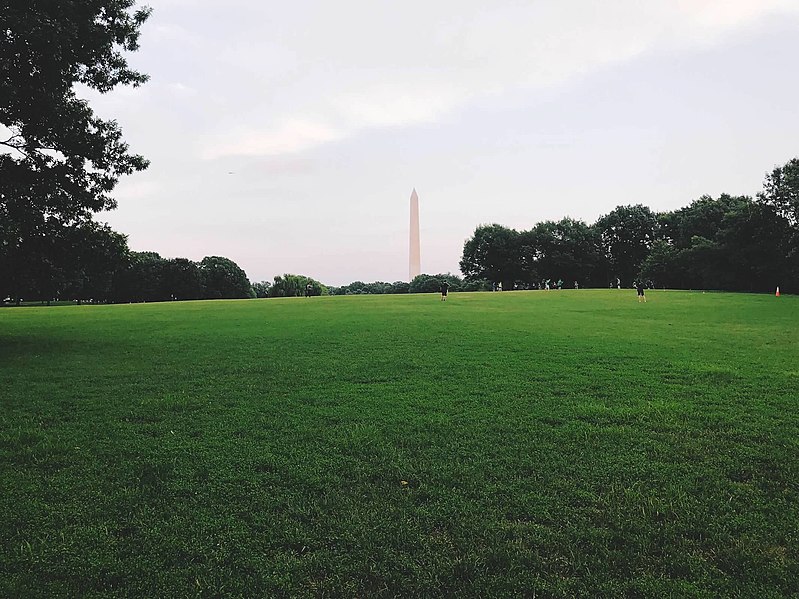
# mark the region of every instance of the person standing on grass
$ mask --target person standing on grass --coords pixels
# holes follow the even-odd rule
[[[639,303],[643,302],[646,303],[646,299],[644,289],[644,284],[642,280],[638,280],[636,283],[637,294]]]
[[[441,296],[441,301],[446,301],[448,293],[448,289],[449,285],[447,281],[443,281],[440,288]]]
[[[306,298],[311,297],[313,289],[313,285],[309,282],[306,286],[305,291],[305,296]]]

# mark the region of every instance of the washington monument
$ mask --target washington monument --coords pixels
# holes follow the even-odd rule
[[[409,281],[412,281],[417,275],[421,274],[420,255],[419,215],[418,195],[414,187],[410,199],[410,225],[409,248]]]

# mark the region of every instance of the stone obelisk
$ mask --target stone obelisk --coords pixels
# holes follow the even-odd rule
[[[410,199],[410,227],[409,250],[409,281],[421,273],[420,256],[419,214],[419,206],[417,193],[414,187]]]

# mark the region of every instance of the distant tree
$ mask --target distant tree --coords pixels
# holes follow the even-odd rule
[[[66,229],[68,247],[73,248],[64,262],[69,265],[65,270],[71,274],[61,295],[62,299],[92,300],[102,302],[113,301],[116,281],[121,277],[128,266],[130,253],[127,243],[127,237],[112,230],[109,226],[88,221]]]
[[[725,259],[722,247],[713,240],[700,236],[693,236],[690,247],[681,250],[679,256],[680,266],[687,276],[684,282],[685,288],[714,289],[721,289],[725,287],[722,282],[725,277]]]
[[[285,274],[283,275],[274,277],[274,282],[270,287],[268,292],[270,297],[297,297],[305,295],[306,285],[311,284],[312,288],[311,295],[317,296],[322,295],[328,295],[328,288],[315,279],[303,275]]]
[[[440,291],[441,282],[439,279],[433,276],[425,274],[420,274],[413,278],[409,286],[409,293],[434,293]]]
[[[329,295],[329,291],[327,286],[316,280],[310,277],[305,277],[305,285],[311,283],[311,296],[324,296]]]
[[[697,236],[712,240],[716,238],[726,215],[735,210],[745,208],[752,204],[751,198],[744,196],[733,196],[723,193],[717,200],[706,194],[682,209],[658,215],[658,237],[665,239],[674,245],[678,249],[683,249],[691,247],[693,237]]]
[[[640,268],[639,277],[644,280],[651,280],[658,287],[678,288],[684,285],[685,277],[679,259],[679,250],[666,240],[661,239],[654,242],[650,251]]]
[[[793,285],[795,269],[791,266],[791,247],[793,237],[789,220],[764,201],[754,202],[750,197],[723,194],[716,199],[709,196],[703,196],[686,207],[659,215],[659,234],[662,239],[655,243],[649,255],[641,267],[641,274],[672,287],[760,291],[782,284],[787,288]]]
[[[207,273],[203,273],[197,263],[184,258],[173,258],[165,261],[161,267],[161,291],[160,295],[162,299],[191,300],[200,299],[206,297],[205,280]]]
[[[751,202],[747,206],[736,209],[727,214],[717,237],[725,262],[723,266],[724,276],[718,284],[719,288],[731,290],[764,291],[773,291],[776,286],[782,285],[785,290],[795,288],[789,253],[792,237],[791,227],[788,218],[775,211],[772,206]]]
[[[391,287],[389,293],[396,294],[404,294],[409,293],[410,288],[410,284],[406,282],[402,281],[396,281],[391,284]]]
[[[390,283],[380,281],[376,281],[376,282],[364,284],[362,293],[375,294],[381,294],[390,293],[391,287]]]
[[[272,284],[271,282],[267,281],[261,281],[263,282],[253,283],[252,287],[255,293],[257,298],[265,298],[269,296],[269,290]]]
[[[658,220],[650,208],[640,205],[619,206],[609,213],[599,218],[594,226],[601,239],[603,249],[610,266],[609,279],[619,277],[625,285],[631,285],[650,249],[655,239]]]
[[[16,298],[37,299],[49,302],[54,299],[92,299],[105,302],[111,300],[116,279],[127,267],[129,256],[126,236],[113,231],[110,227],[88,220],[68,226],[47,227],[41,234],[27,240],[28,255],[27,267],[19,276],[5,282],[11,286],[0,292],[13,291],[9,294]]]
[[[302,282],[300,276],[289,274],[275,276],[273,282],[268,291],[269,297],[296,297],[301,295],[302,291]]]
[[[492,288],[491,282],[484,279],[464,279],[464,280],[461,286],[461,291],[467,292],[486,291],[490,291]]]
[[[155,252],[130,252],[129,262],[124,272],[118,277],[114,294],[116,301],[139,302],[163,301],[170,298],[164,295],[164,273],[167,261]]]
[[[367,293],[367,284],[362,281],[354,281],[344,287],[345,291],[345,294],[360,294]]]
[[[461,271],[467,279],[486,279],[493,282],[501,282],[508,288],[512,288],[514,281],[518,279],[520,274],[520,240],[518,231],[496,224],[478,226],[472,237],[465,242],[460,265]]]
[[[799,226],[799,157],[792,159],[782,166],[774,168],[772,172],[766,175],[763,191],[757,194],[759,201],[771,207],[780,215],[788,219],[791,226]]]
[[[445,280],[448,284],[448,290],[454,292],[461,291],[464,282],[462,278],[458,276],[448,272],[449,273],[439,273],[433,276],[442,284]],[[436,291],[439,291],[440,285],[438,290],[437,288]]]
[[[63,271],[48,266],[50,250],[71,235],[69,228],[87,224],[93,213],[114,208],[116,204],[110,194],[121,176],[146,168],[147,161],[129,152],[116,121],[99,119],[84,100],[77,98],[74,87],[81,85],[106,93],[118,85],[140,85],[147,77],[129,68],[122,52],[137,50],[139,29],[150,13],[148,8],[133,10],[134,0],[66,0],[52,1],[32,0],[24,2],[3,2],[0,10],[0,124],[6,132],[0,141],[0,201],[0,278],[8,288],[20,287],[30,282],[28,272],[35,271],[40,275],[48,272],[57,279]],[[65,256],[70,248],[61,245],[58,249]]]
[[[51,221],[40,223],[36,233],[19,240],[19,244],[14,248],[5,247],[6,251],[0,250],[0,299],[8,296],[18,303],[22,298],[48,300],[57,298],[60,292],[74,274],[74,265],[70,265],[65,250],[70,249],[65,239],[68,234],[66,228]],[[0,229],[9,224],[0,218]]]
[[[205,297],[209,299],[222,299],[245,298],[253,297],[251,285],[244,271],[234,262],[228,258],[216,256],[204,257],[199,266],[202,275],[205,288]]]
[[[605,274],[602,269],[603,259],[600,237],[596,230],[584,222],[566,217],[557,222],[547,221],[538,224],[529,231],[521,233],[522,271],[526,274],[520,279],[526,284],[537,282],[541,278],[562,279],[568,282],[578,281],[584,286],[595,284],[604,285]]]
[[[782,275],[778,278],[782,283],[784,290],[791,289],[795,293],[799,292],[799,157],[792,159],[783,166],[775,168],[771,173],[767,174],[763,190],[757,197],[760,202],[774,209],[777,214],[785,218],[789,225],[790,229],[786,252],[786,261]]]

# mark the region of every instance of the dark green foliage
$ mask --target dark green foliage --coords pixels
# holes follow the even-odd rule
[[[600,234],[592,227],[581,221],[569,218],[565,218],[557,222],[548,221],[538,224],[530,231],[524,234],[526,239],[524,255],[528,257],[527,262],[530,275],[524,282],[533,283],[543,279],[562,279],[571,285],[578,280],[583,287],[596,286],[604,286],[607,280],[603,259]]]
[[[790,285],[794,293],[798,290],[789,281],[789,266],[788,257],[792,233],[788,220],[778,214],[769,206],[757,203],[750,203],[726,214],[716,238],[722,249],[726,263],[723,272],[728,276],[718,284],[709,287],[720,289],[755,291],[772,290],[781,283],[785,289]]]
[[[472,237],[466,241],[460,267],[467,280],[486,280],[492,283],[502,283],[503,289],[534,288],[541,280],[550,279],[554,280],[563,279],[570,286],[577,280],[584,286],[599,285],[604,286],[607,275],[598,232],[584,222],[565,217],[558,222],[548,221],[536,224],[531,230],[519,232],[497,225],[479,226]]]
[[[374,296],[153,304],[0,310],[0,596],[7,597],[341,597],[789,597],[799,595],[799,417],[796,409],[799,297],[647,291],[649,303],[637,305],[634,291],[583,291],[455,294],[444,304],[431,295]]]
[[[263,282],[253,283],[252,288],[255,293],[257,298],[264,298],[268,297],[269,289],[271,287],[272,283],[268,281],[261,281]]]
[[[115,293],[115,288],[129,263],[129,251],[127,243],[127,237],[114,231],[107,225],[100,225],[90,220],[76,226],[64,228],[63,232],[65,236],[64,243],[56,244],[64,248],[63,261],[63,270],[68,276],[58,295],[64,299],[90,299],[100,302],[112,301]]]
[[[250,284],[245,273],[231,260],[221,257],[206,257],[199,264],[184,258],[165,259],[155,252],[131,252],[125,270],[118,274],[112,295],[115,302],[146,302],[179,300],[244,298],[255,297],[256,293]]]
[[[167,260],[163,258],[156,252],[131,252],[131,261],[127,270],[124,274],[117,293],[117,301],[128,302],[153,301],[163,301],[170,299],[162,292],[165,288],[164,275]]]
[[[392,287],[391,283],[380,281],[376,281],[376,282],[365,284],[362,290],[363,293],[374,294],[379,294],[390,293]]]
[[[269,288],[268,293],[268,297],[295,297],[304,296],[308,285],[311,285],[310,295],[314,296],[327,295],[328,293],[327,288],[319,282],[312,278],[302,275],[286,274],[274,277],[274,282]]]
[[[133,0],[10,1],[0,2],[0,123],[11,132],[0,144],[8,151],[0,154],[0,293],[18,297],[29,282],[29,273],[51,273],[52,280],[43,287],[55,287],[63,274],[53,263],[53,253],[70,251],[69,245],[59,245],[71,227],[87,225],[93,213],[116,207],[110,194],[120,177],[148,166],[143,157],[129,153],[117,123],[97,118],[86,102],[76,97],[74,87],[78,83],[105,93],[118,85],[140,85],[147,77],[129,68],[121,51],[136,51],[140,25],[146,20],[150,9],[132,10]],[[42,238],[47,237],[47,247],[43,247]]]
[[[485,279],[495,283],[502,282],[503,286],[509,289],[513,287],[514,282],[524,275],[522,271],[521,248],[519,233],[515,230],[496,224],[478,226],[472,237],[465,242],[460,263],[461,271],[467,279]]]
[[[164,300],[191,300],[211,297],[207,285],[208,270],[201,269],[201,265],[184,258],[175,258],[164,261],[160,269],[160,274],[162,279],[160,296]],[[236,297],[248,297],[244,293]],[[243,289],[238,290],[243,293]],[[216,293],[217,289],[212,291]]]
[[[681,288],[685,282],[684,269],[680,268],[679,257],[679,251],[671,244],[665,240],[659,239],[654,242],[650,251],[640,268],[640,277],[647,281],[652,281],[655,286],[665,288]]]
[[[620,278],[623,286],[630,286],[632,281],[637,275],[643,262],[646,258],[654,241],[657,224],[657,216],[647,207],[639,204],[632,206],[619,206],[608,214],[600,217],[594,226],[600,237],[609,268],[610,280]]]
[[[204,257],[199,264],[199,270],[201,274],[205,291],[205,297],[209,299],[230,299],[254,297],[251,285],[244,271],[234,262],[228,258],[216,256]]]
[[[408,293],[410,289],[410,284],[403,281],[397,281],[390,283],[379,281],[371,283],[366,283],[362,281],[356,281],[341,287],[329,287],[329,295],[347,295],[370,294],[401,294]]]
[[[421,274],[414,277],[409,286],[409,293],[436,293],[440,291],[441,285],[441,281],[438,277],[425,274]]]
[[[731,196],[723,193],[718,199],[705,195],[696,200],[686,207],[675,211],[661,214],[658,219],[659,237],[668,241],[675,247],[681,249],[690,247],[692,238],[698,236],[713,240],[722,226],[725,216],[734,211],[747,209],[752,205],[751,198],[744,196]]]
[[[50,220],[40,233],[25,242],[29,259],[23,262],[25,268],[20,268],[4,285],[0,284],[0,294],[30,300],[53,301],[71,299],[90,299],[103,302],[113,300],[118,286],[130,262],[130,255],[125,236],[91,220],[85,220],[66,226],[56,225]]]
[[[779,214],[768,204],[752,201],[750,197],[722,194],[717,200],[705,195],[687,207],[673,212],[659,215],[660,232],[663,239],[654,244],[652,251],[641,267],[642,276],[653,279],[657,285],[670,287],[757,291],[773,291],[779,284],[785,289],[796,289],[791,262],[791,246],[794,233],[787,219]]]
[[[792,159],[782,166],[775,168],[771,173],[767,173],[763,191],[758,194],[758,199],[763,203],[770,206],[779,214],[788,219],[794,227],[799,226],[799,157]]]
[[[768,174],[756,203],[750,197],[722,194],[718,199],[704,195],[685,208],[656,215],[644,205],[620,206],[601,218],[592,226],[569,218],[539,223],[528,231],[518,232],[499,225],[479,226],[465,244],[460,267],[467,278],[484,277],[494,283],[502,282],[504,289],[534,288],[543,280],[563,280],[566,287],[572,287],[576,280],[582,287],[616,285],[617,278],[623,287],[629,287],[637,277],[652,282],[658,287],[773,292],[778,285],[783,292],[795,293],[799,288],[799,227],[797,217],[799,190],[799,159],[792,160]]]
[[[434,275],[422,274],[414,277],[409,286],[409,293],[436,293],[440,292],[442,283],[446,281],[449,286],[448,290],[452,292],[462,291],[463,280],[455,275],[447,273]]]
[[[406,282],[402,281],[396,281],[391,284],[390,290],[386,292],[395,294],[410,293],[410,284]]]

